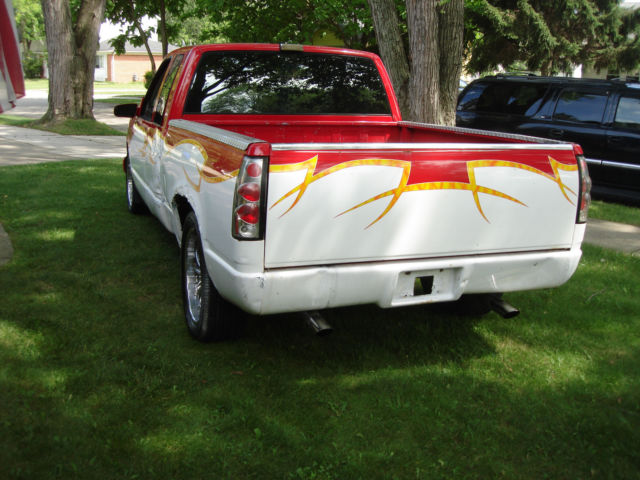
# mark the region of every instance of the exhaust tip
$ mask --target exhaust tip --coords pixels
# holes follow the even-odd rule
[[[317,336],[327,336],[333,332],[333,328],[331,326],[318,311],[311,311],[307,312],[300,312],[306,322],[312,329]]]
[[[489,299],[489,304],[492,310],[499,314],[502,318],[509,319],[513,318],[519,315],[520,313],[519,309],[518,309],[504,300],[499,296],[491,296]]]

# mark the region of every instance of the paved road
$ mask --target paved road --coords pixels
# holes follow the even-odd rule
[[[124,157],[126,150],[125,136],[68,136],[32,129],[7,126],[0,126],[0,166],[28,164],[49,161],[62,161],[74,158],[111,158]],[[6,113],[36,119],[42,117],[47,108],[47,91],[28,91],[27,96],[17,102],[17,107]],[[94,115],[97,120],[123,132],[127,131],[128,119],[115,117],[113,113],[113,104],[96,102],[94,106]]]

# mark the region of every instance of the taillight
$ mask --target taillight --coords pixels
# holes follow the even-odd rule
[[[264,208],[265,196],[264,189],[266,161],[264,157],[253,157],[245,156],[237,177],[233,208],[232,231],[233,237],[240,240],[262,240],[264,233]]]
[[[580,188],[578,201],[579,199],[577,218],[577,223],[586,223],[588,214],[588,210],[591,203],[591,190],[592,182],[588,170],[587,163],[580,147],[577,146],[573,148],[575,152],[579,170]]]

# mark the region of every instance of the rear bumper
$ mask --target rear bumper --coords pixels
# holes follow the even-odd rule
[[[213,252],[207,251],[207,263],[216,287],[224,297],[244,310],[254,314],[269,314],[329,308],[361,304],[375,304],[384,308],[457,300],[462,294],[503,292],[556,287],[566,282],[575,272],[581,256],[580,242],[584,233],[584,225],[578,225],[576,235],[579,239],[570,250],[516,253],[448,258],[279,269],[256,273],[242,273],[231,269],[228,264],[218,261]],[[415,278],[426,278],[431,291],[424,293],[414,291]]]

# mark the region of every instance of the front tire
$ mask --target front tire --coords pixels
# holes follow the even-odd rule
[[[185,318],[188,330],[192,337],[202,342],[219,341],[231,338],[235,335],[241,322],[242,314],[238,309],[221,297],[219,293],[213,284],[208,273],[203,253],[202,244],[197,221],[195,215],[192,211],[187,216],[183,224],[182,245],[181,250],[183,303]]]

